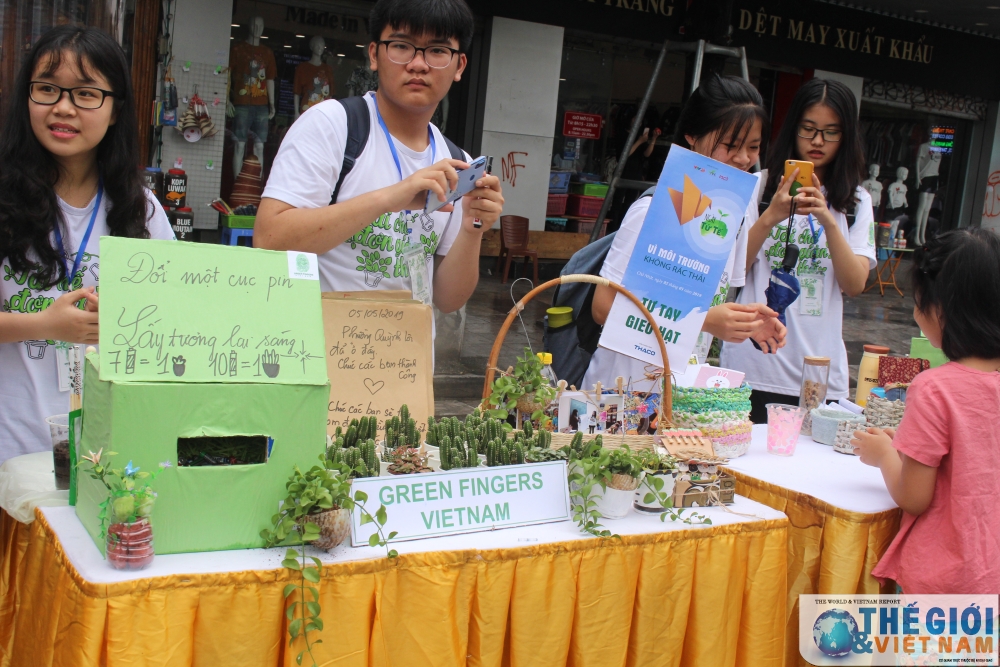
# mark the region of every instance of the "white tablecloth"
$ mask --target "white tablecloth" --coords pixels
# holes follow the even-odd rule
[[[34,507],[55,506],[64,506],[68,504],[68,490],[56,490],[55,485],[53,455],[50,450],[16,457],[5,461],[0,467],[0,507],[15,519],[23,523],[28,523],[34,520]]]
[[[183,554],[157,555],[149,568],[136,572],[116,571],[109,566],[80,522],[73,507],[48,507],[41,510],[61,543],[72,564],[85,580],[94,583],[111,583],[178,574],[200,574],[275,569],[280,567],[286,548],[240,550]],[[574,522],[555,523],[403,542],[393,545],[400,554],[455,550],[514,548],[543,544],[595,538],[582,534]],[[714,525],[759,521],[784,518],[784,514],[738,495],[735,504],[730,506],[731,512],[721,508],[697,509],[712,520]],[[626,518],[618,520],[602,520],[603,525],[616,534],[628,535],[699,528],[671,521],[661,522],[659,515],[642,514],[632,511]],[[385,557],[385,549],[348,546],[349,540],[329,553],[310,547],[306,550],[327,564]],[[155,540],[155,515],[154,511],[154,544]]]
[[[842,509],[870,514],[897,508],[888,492],[879,469],[863,464],[858,457],[838,453],[830,446],[815,442],[808,436],[800,436],[793,456],[785,457],[766,453],[767,425],[754,425],[752,433],[752,442],[747,455],[731,460],[727,467],[760,480],[809,495]]]

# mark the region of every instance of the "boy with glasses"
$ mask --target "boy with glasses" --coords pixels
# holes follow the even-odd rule
[[[429,191],[444,200],[447,189],[457,187],[457,170],[468,168],[469,155],[464,161],[451,158],[445,137],[429,122],[439,103],[464,73],[473,30],[473,17],[464,0],[379,0],[371,12],[371,42],[368,47],[371,68],[379,77],[378,91],[365,96],[370,131],[350,171],[342,178],[348,135],[348,115],[343,103],[332,99],[309,108],[289,129],[276,156],[255,224],[255,246],[279,250],[300,250],[317,253],[322,290],[413,289],[415,296],[424,277],[433,302],[443,313],[457,310],[468,300],[477,285],[481,234],[495,223],[504,204],[498,177],[484,174],[470,194],[432,214],[424,214]],[[415,262],[412,246],[421,246],[424,254],[422,266]]]

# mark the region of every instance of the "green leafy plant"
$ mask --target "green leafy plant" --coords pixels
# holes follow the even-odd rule
[[[665,483],[661,475],[656,473],[670,473],[677,470],[677,460],[669,455],[661,455],[649,450],[639,453],[638,459],[643,469],[647,474],[642,483],[646,491],[642,500],[645,505],[659,504],[665,511],[661,516],[661,521],[665,521],[668,517],[673,521],[680,521],[689,525],[711,525],[712,521],[708,517],[693,511],[687,514],[685,508],[674,508],[672,495],[664,492]]]
[[[570,465],[568,480],[570,484],[570,495],[574,519],[582,531],[598,537],[613,537],[612,533],[599,523],[601,516],[597,508],[597,502],[594,498],[595,487],[599,485],[605,491],[612,476],[610,468],[611,456],[596,439],[585,446],[582,445],[582,434],[578,432],[567,449]]]
[[[111,451],[104,453],[102,447],[96,454],[91,450],[77,465],[92,478],[101,482],[108,491],[108,496],[100,505],[99,519],[101,526],[100,537],[104,539],[108,525],[120,523],[131,524],[141,519],[150,517],[157,494],[150,488],[150,484],[163,469],[171,467],[169,460],[159,464],[159,469],[151,473],[142,471],[130,461],[122,468],[111,468],[110,459],[118,454]],[[83,468],[83,464],[89,464],[89,468]],[[104,460],[105,455],[109,460]]]
[[[399,556],[396,551],[388,547],[388,542],[395,537],[396,532],[385,533],[383,529],[387,521],[387,512],[382,504],[373,516],[366,508],[367,494],[361,491],[352,492],[349,469],[343,464],[332,470],[324,466],[317,465],[304,472],[296,465],[286,484],[287,494],[278,513],[273,516],[271,528],[262,530],[260,534],[269,548],[292,540],[282,562],[283,566],[299,574],[299,582],[286,585],[283,598],[292,600],[286,609],[290,648],[301,635],[306,647],[296,656],[296,663],[301,665],[305,654],[312,660],[313,667],[317,665],[313,651],[314,646],[321,643],[321,639],[311,640],[311,632],[322,632],[324,625],[321,615],[318,585],[321,579],[322,563],[318,558],[306,555],[304,545],[319,538],[320,529],[317,524],[306,520],[307,516],[330,510],[343,509],[353,513],[356,507],[360,511],[362,526],[374,522],[376,530],[369,539],[369,546],[385,547],[389,559]]]
[[[486,401],[489,407],[489,415],[506,421],[512,411],[516,409],[519,399],[533,394],[534,403],[546,404],[555,398],[556,392],[542,373],[544,366],[539,358],[526,347],[523,356],[518,357],[515,366],[495,379],[491,389],[491,395]],[[536,410],[530,414],[532,420],[545,420],[544,410]]]

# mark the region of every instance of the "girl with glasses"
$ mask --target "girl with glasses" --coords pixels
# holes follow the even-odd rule
[[[751,419],[756,423],[766,423],[766,403],[798,404],[804,356],[830,357],[831,363],[827,400],[848,398],[849,379],[847,353],[842,340],[843,294],[854,296],[862,292],[870,270],[875,267],[874,218],[870,194],[859,186],[866,176],[856,97],[846,85],[832,80],[814,79],[801,86],[767,159],[768,179],[763,200],[771,203],[751,228],[747,239],[747,281],[738,303],[764,302],[772,269],[781,266],[789,233],[801,252],[795,271],[803,291],[786,311],[787,345],[775,355],[762,355],[748,342],[723,345],[721,365],[744,372],[753,389]],[[798,170],[783,179],[786,159],[813,162],[812,186],[800,187],[793,198],[789,192]],[[795,216],[788,223],[794,198]]]
[[[52,445],[45,417],[69,412],[69,390],[60,390],[58,359],[68,344],[98,344],[98,316],[99,240],[101,236],[172,239],[173,234],[164,212],[142,183],[135,108],[127,58],[112,37],[95,28],[61,26],[43,34],[25,59],[9,99],[0,133],[0,393],[0,462],[17,455],[44,450]]]

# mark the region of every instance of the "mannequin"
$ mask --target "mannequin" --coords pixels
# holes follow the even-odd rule
[[[333,91],[333,71],[329,65],[324,63],[322,59],[326,46],[324,38],[320,36],[314,36],[309,43],[311,54],[310,60],[297,66],[295,72],[293,88],[294,92],[294,119],[298,118],[300,114],[315,104],[331,98]]]
[[[258,16],[251,19],[247,41],[233,45],[230,56],[230,100],[227,104],[227,115],[234,118],[233,129],[236,139],[233,158],[234,175],[238,176],[242,168],[247,140],[250,132],[255,136],[253,153],[263,165],[264,143],[267,139],[268,122],[276,115],[274,81],[277,71],[273,53],[259,42],[264,30],[264,19]]]
[[[887,221],[891,221],[904,215],[908,204],[906,196],[907,192],[907,187],[905,183],[909,173],[908,169],[904,167],[899,167],[896,172],[896,181],[889,185],[888,190],[888,204],[885,211],[885,217]]]
[[[930,142],[920,145],[917,152],[917,165],[916,184],[919,191],[919,196],[915,220],[915,242],[919,245],[923,245],[926,240],[926,228],[930,210],[938,187],[941,153],[930,151]]]
[[[365,58],[364,64],[357,66],[346,82],[348,90],[349,96],[362,96],[371,91],[376,91],[378,88],[378,77],[377,73],[371,70],[369,59]]]
[[[869,167],[869,178],[861,183],[862,188],[869,192],[872,200],[872,207],[876,212],[881,203],[883,186],[877,179],[880,173],[880,166],[877,164],[871,164]]]

